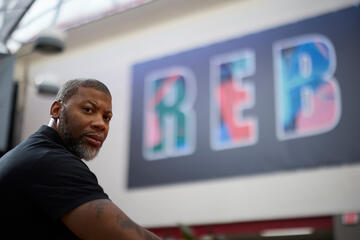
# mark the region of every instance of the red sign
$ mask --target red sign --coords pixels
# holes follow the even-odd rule
[[[358,223],[359,219],[358,213],[347,213],[342,216],[342,223],[346,225],[350,224],[354,224]]]

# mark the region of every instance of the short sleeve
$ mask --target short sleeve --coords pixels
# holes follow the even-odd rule
[[[100,199],[108,199],[102,188],[98,183],[96,176],[90,170],[81,160],[70,154],[51,153],[44,156],[34,167],[36,168],[33,172],[36,176],[31,177],[35,180],[28,182],[27,195],[33,203],[53,219],[57,220],[73,209],[89,201]]]

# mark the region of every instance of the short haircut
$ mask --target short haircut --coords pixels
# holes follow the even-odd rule
[[[76,94],[79,87],[83,87],[96,89],[97,90],[103,92],[111,97],[111,94],[109,90],[106,86],[106,85],[99,81],[95,79],[81,78],[77,78],[79,79],[75,79],[67,81],[61,88],[58,92],[55,100],[57,101],[66,103],[72,96]]]

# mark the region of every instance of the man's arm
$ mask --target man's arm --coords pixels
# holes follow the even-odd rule
[[[105,240],[110,239],[133,240],[160,240],[160,238],[144,228],[135,223],[122,211],[108,199],[101,199],[88,202],[81,205],[68,213],[64,216],[62,218],[63,223],[77,236],[82,239],[103,239]]]

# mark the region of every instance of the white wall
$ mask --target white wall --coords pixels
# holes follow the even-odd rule
[[[353,210],[360,210],[360,193],[358,185],[360,181],[360,166],[329,168],[266,175],[250,177],[232,178],[183,184],[179,184],[128,191],[126,187],[128,156],[128,147],[130,117],[131,67],[134,63],[175,53],[285,24],[345,7],[359,1],[349,0],[283,0],[203,1],[158,0],[144,7],[132,10],[128,13],[113,17],[69,31],[69,47],[65,53],[55,56],[43,56],[33,55],[29,65],[29,75],[30,83],[26,98],[26,109],[24,117],[23,139],[39,128],[39,124],[48,124],[51,98],[36,95],[32,81],[42,75],[50,74],[60,82],[77,77],[90,77],[100,79],[108,85],[113,95],[113,108],[114,116],[107,141],[97,159],[88,164],[98,177],[100,183],[115,203],[137,222],[149,227],[174,225],[178,223],[197,224],[291,217],[335,214]],[[25,57],[18,62],[23,64]]]

